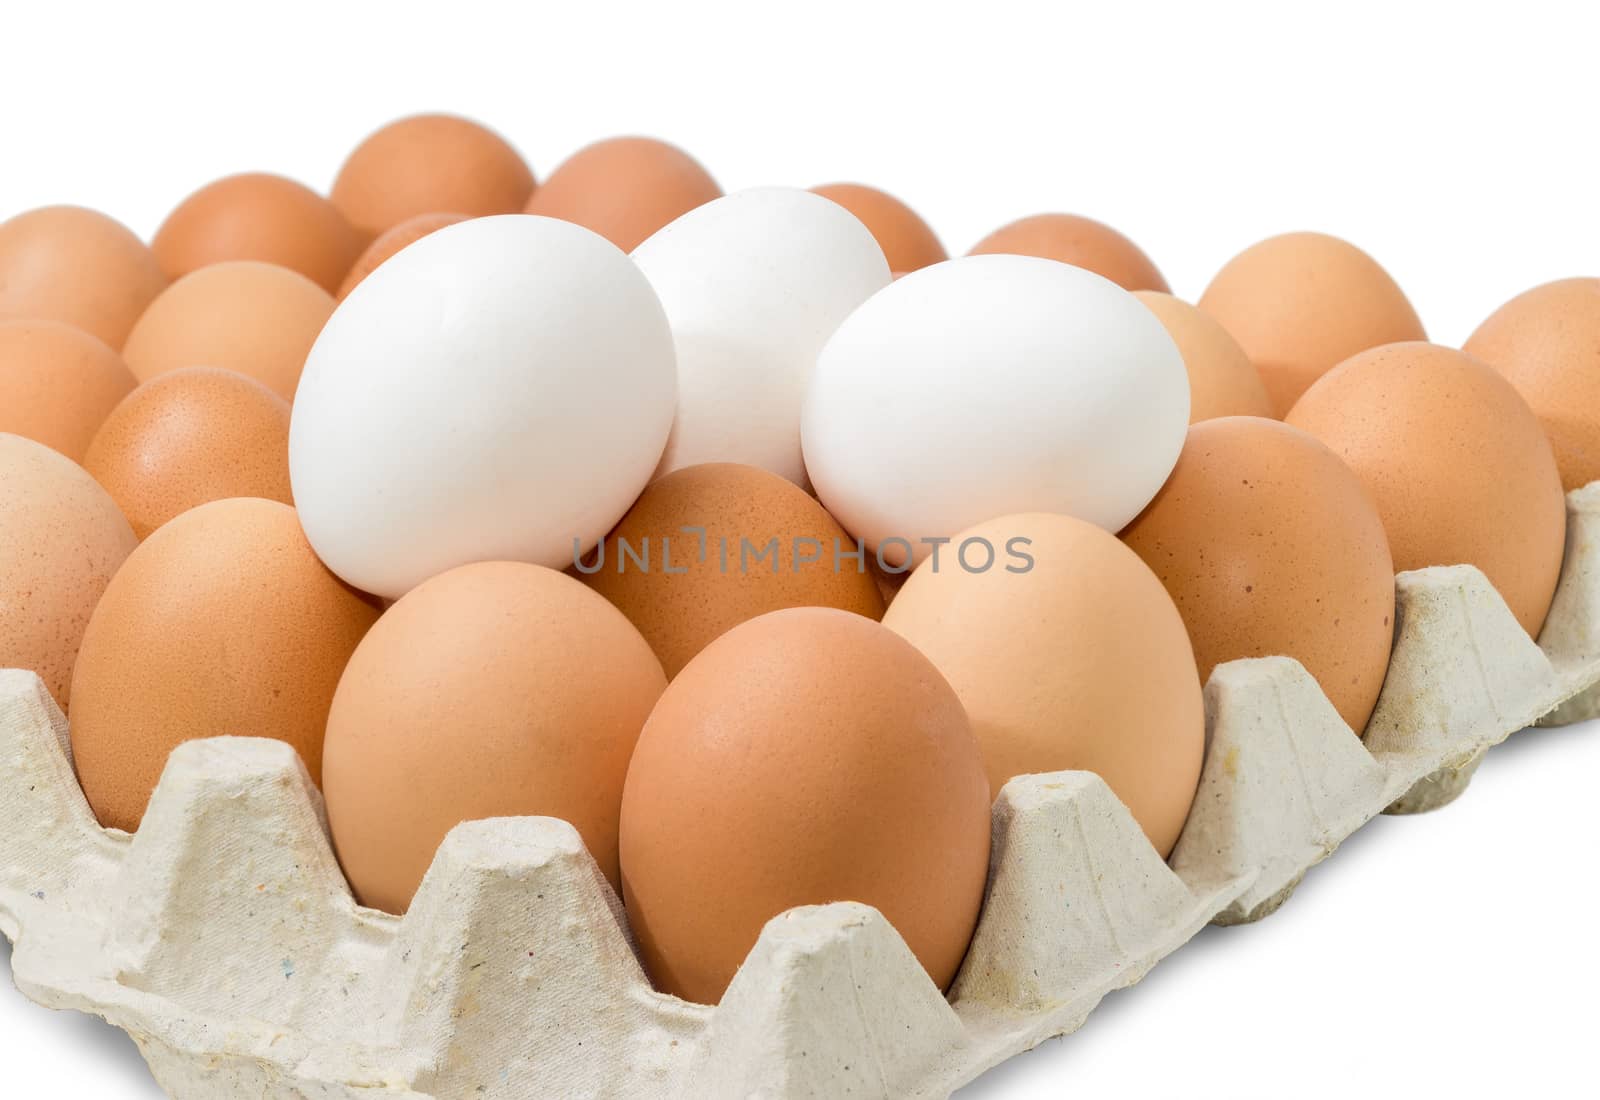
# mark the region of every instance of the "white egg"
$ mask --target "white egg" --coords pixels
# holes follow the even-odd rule
[[[657,474],[704,462],[736,462],[761,467],[805,486],[798,425],[807,380],[823,343],[851,311],[891,280],[887,262],[871,233],[841,206],[809,192],[786,188],[758,188],[735,193],[701,206],[675,220],[641,244],[632,255],[658,293],[671,324],[677,348],[679,383],[677,418]]]
[[[1072,515],[1116,532],[1153,498],[1175,465],[1188,429],[1189,389],[1182,357],[1166,330],[1138,300],[1099,275],[1055,261],[1007,255],[982,255],[934,265],[905,276],[869,299],[844,322],[824,347],[812,377],[803,413],[804,457],[820,500],[848,530],[897,564],[909,548],[920,562],[940,539],[1001,515],[1040,511]]]
[[[587,229],[549,218],[511,215],[465,221],[418,240],[373,272],[335,311],[309,354],[294,403],[289,444],[292,490],[308,540],[329,568],[356,588],[395,598],[429,577],[458,565],[480,560],[519,560],[560,568],[596,543],[625,512],[651,477],[670,429],[675,403],[674,351],[666,318],[648,282],[625,254]]]

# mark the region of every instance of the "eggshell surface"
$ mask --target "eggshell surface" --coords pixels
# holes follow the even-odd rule
[[[1146,254],[1132,241],[1111,227],[1092,219],[1070,214],[1049,213],[1024,218],[1004,226],[976,244],[968,255],[1003,254],[1031,256],[1059,261],[1094,272],[1130,291],[1145,290],[1169,292],[1167,281]]]
[[[335,849],[361,903],[396,913],[404,912],[446,833],[461,821],[504,816],[551,816],[571,822],[614,887],[618,886],[617,832],[624,778],[636,739],[667,680],[645,641],[615,608],[562,573],[534,565],[493,561],[463,566],[426,581],[391,607],[357,647],[335,693],[325,745],[323,783]]]
[[[36,320],[0,322],[0,432],[12,433],[40,442],[80,464],[94,435],[111,411],[138,383],[119,355],[94,336],[58,321]]]
[[[651,476],[670,429],[676,390],[671,332],[651,287],[624,253],[586,229],[553,219],[512,215],[466,221],[426,236],[374,271],[337,309],[307,359],[291,421],[290,464],[293,493],[308,536],[330,568],[359,589],[394,598],[445,569],[475,561],[515,559],[562,569],[595,545],[632,504]]]
[[[622,797],[620,848],[624,899],[646,968],[659,989],[692,1001],[717,1002],[769,918],[798,905],[851,900],[874,906],[889,920],[941,989],[951,981],[967,949],[983,898],[990,844],[989,791],[971,727],[956,695],[927,659],[902,639],[870,620],[835,609],[795,608],[764,615],[737,626],[708,647],[670,684],[640,734]]]
[[[337,298],[341,301],[375,269],[408,245],[437,230],[468,219],[463,215],[448,213],[434,213],[415,216],[391,228],[376,239],[358,258],[347,274],[338,291]]]
[[[1382,346],[1352,357],[1316,382],[1292,409],[1286,421],[1325,442],[1360,477],[1374,499],[1386,530],[1396,570],[1469,563],[1484,572],[1528,634],[1537,637],[1551,602],[1562,564],[1565,535],[1565,500],[1555,458],[1536,417],[1509,382],[1482,362],[1455,350],[1418,342]]]
[[[1157,316],[1176,344],[1184,360],[1190,385],[1190,423],[1226,416],[1274,416],[1273,407],[1259,373],[1237,343],[1219,323],[1198,308],[1167,294],[1155,291],[1138,291],[1133,295]]]
[[[807,381],[823,345],[850,312],[891,280],[882,251],[864,225],[837,204],[809,192],[785,188],[758,188],[729,195],[689,211],[644,242],[632,255],[660,297],[670,323],[677,352],[679,393],[676,418],[657,474],[707,462],[734,462],[764,468],[803,486],[807,478],[800,445],[800,413]]]
[[[947,251],[927,223],[907,205],[895,197],[875,188],[856,183],[834,183],[811,188],[813,192],[839,204],[856,216],[872,233],[882,249],[892,272],[902,274],[948,259]]]
[[[567,220],[593,230],[625,251],[632,251],[652,234],[688,211],[722,196],[722,189],[702,166],[684,151],[663,141],[642,137],[620,137],[597,142],[577,151],[557,168],[529,199],[524,212]]]
[[[1133,518],[1156,493],[1181,451],[1189,413],[1189,388],[1183,358],[1159,320],[1136,299],[1099,275],[1053,261],[1006,255],[964,258],[913,272],[875,295],[843,323],[820,354],[806,400],[802,426],[806,466],[821,502],[846,529],[887,554],[927,557],[929,542],[999,515],[1041,510],[1075,515],[1114,531]]]

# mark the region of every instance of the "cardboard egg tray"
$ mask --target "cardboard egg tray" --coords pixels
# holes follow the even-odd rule
[[[638,964],[622,908],[569,825],[546,817],[469,822],[451,832],[404,919],[354,904],[330,850],[320,798],[292,749],[273,741],[220,738],[189,742],[174,752],[137,836],[98,827],[73,777],[65,721],[35,675],[0,671],[0,929],[15,942],[14,979],[25,994],[46,1006],[96,1013],[130,1033],[171,1096],[337,1098],[729,1097],[941,1097],[1004,1059],[1080,1026],[1105,994],[1132,984],[1209,922],[1240,923],[1264,916],[1283,902],[1305,873],[1378,812],[1427,810],[1459,795],[1482,753],[1522,726],[1590,713],[1583,692],[1600,680],[1600,483],[1570,494],[1568,546],[1561,585],[1539,645],[1530,640],[1479,571],[1463,565],[1399,574],[1396,641],[1388,677],[1363,744],[1295,660],[1251,659],[1218,667],[1204,691],[1209,751],[1193,813],[1170,863],[1161,860],[1103,781],[1081,771],[1021,777],[1008,784],[994,807],[991,880],[980,926],[948,998],[936,989],[891,926],[872,908],[850,902],[798,909],[772,919],[718,1007],[694,1005],[654,992]]]

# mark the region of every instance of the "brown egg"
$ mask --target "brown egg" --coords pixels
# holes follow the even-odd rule
[[[622,610],[648,641],[671,679],[699,651],[733,626],[767,612],[794,606],[828,606],[879,619],[885,605],[864,560],[843,557],[858,545],[811,496],[778,474],[739,464],[711,463],[682,468],[653,482],[580,570],[580,578]]]
[[[1139,291],[1134,294],[1161,322],[1177,345],[1185,363],[1191,390],[1190,424],[1225,416],[1250,416],[1271,417],[1275,414],[1260,375],[1238,344],[1219,323],[1197,307],[1159,291]]]
[[[286,400],[292,400],[306,356],[334,308],[333,297],[305,277],[282,267],[250,260],[213,264],[178,280],[151,305],[130,334],[124,352],[128,366],[142,382],[171,371],[194,366],[220,367],[256,378]]]
[[[648,137],[623,137],[597,142],[578,151],[561,164],[526,202],[525,213],[548,216],[582,225],[607,238],[624,251],[631,251],[649,236],[681,215],[722,195],[720,187],[697,161],[675,146]]]
[[[1095,771],[1125,804],[1163,858],[1171,852],[1186,820],[1199,780],[1205,737],[1200,684],[1193,651],[1179,612],[1159,580],[1132,550],[1096,525],[1065,516],[1036,513],[1008,516],[978,525],[954,537],[940,558],[929,557],[918,567],[891,604],[883,622],[926,654],[959,694],[980,743],[993,795],[1015,775],[1070,770]]]
[[[120,349],[136,319],[168,283],[152,251],[124,225],[100,213],[74,206],[53,206],[26,212],[0,224],[0,319],[51,319],[70,324],[98,338],[114,349]]]
[[[263,173],[247,173],[227,177],[205,186],[178,205],[158,230],[151,245],[166,274],[174,280],[213,263],[250,260],[275,264],[300,273],[331,293],[337,289],[364,246],[363,238],[327,199],[291,179]]]
[[[534,176],[520,155],[499,135],[477,123],[454,116],[436,114],[407,117],[384,126],[363,141],[341,167],[331,192],[332,202],[370,240],[416,215],[450,210],[471,217],[519,212],[535,188]]]
[[[360,902],[394,913],[404,912],[447,832],[462,821],[505,816],[551,816],[571,822],[614,887],[618,887],[618,824],[624,777],[639,733],[667,682],[658,662],[638,633],[617,610],[570,578],[554,570],[522,563],[494,562],[460,566],[423,583],[393,604],[357,649],[335,693],[325,746],[324,788],[335,849]]]
[[[233,497],[259,497],[292,505],[287,452],[290,412],[288,403],[255,380],[225,369],[200,367],[184,369],[159,376],[140,387],[116,408],[94,439],[84,463],[87,470],[111,494],[141,540],[174,517],[202,503]]]
[[[113,409],[138,383],[120,356],[97,338],[59,321],[36,320],[0,322],[0,432],[14,433],[49,446],[76,462],[82,462],[92,437]]]
[[[400,223],[382,234],[359,257],[346,276],[337,293],[337,298],[341,301],[375,269],[402,249],[439,229],[468,220],[464,215],[445,213],[421,214]]]
[[[1275,415],[1281,418],[1307,388],[1335,365],[1364,350],[1384,344],[1425,339],[1424,329],[1409,301],[1388,273],[1369,255],[1345,241],[1322,233],[1301,232],[1272,237],[1248,248],[1226,264],[1199,298],[1199,307],[1224,325],[1256,366],[1272,401]]]
[[[1316,382],[1290,411],[1286,422],[1315,436],[1337,453],[1364,482],[1382,518],[1397,571],[1468,563],[1483,571],[1528,633],[1536,638],[1551,603],[1562,563],[1565,533],[1565,502],[1556,461],[1536,417],[1508,382],[1485,364],[1461,352],[1421,342],[1386,345],[1352,357]]]
[[[0,432],[0,668],[20,668],[36,672],[64,712],[70,706],[73,669],[89,617],[110,580],[136,545],[134,534],[108,494],[74,462],[39,442]]]
[[[378,615],[376,606],[327,572],[306,542],[293,507],[270,501],[240,497],[201,505],[167,524],[136,548],[108,586],[87,627],[73,679],[72,750],[82,788],[102,826],[135,831],[171,750],[187,740],[223,735],[274,738],[298,749],[314,781],[320,781],[323,735],[335,687],[351,653]]]
[[[941,989],[953,979],[974,930],[985,888],[990,841],[990,800],[982,762],[961,702],[928,660],[892,632],[865,618],[832,609],[804,608],[775,612],[741,624],[708,647],[671,683],[644,727],[630,766],[622,801],[620,846],[624,898],[646,967],[659,989],[693,1001],[716,1003],[769,919],[794,906],[850,900],[874,906],[889,920]]]
[[[1055,213],[1031,216],[1011,223],[989,235],[972,248],[970,255],[998,253],[1024,255],[1056,260],[1097,273],[1129,291],[1142,290],[1170,291],[1167,282],[1146,254],[1129,239],[1110,227],[1086,217]]]
[[[1187,626],[1203,682],[1217,665],[1233,659],[1282,655],[1296,658],[1318,682],[1348,725],[1362,733],[1384,682],[1392,644],[1395,601],[1394,568],[1381,518],[1360,479],[1326,446],[1294,427],[1259,417],[1227,417],[1192,426],[1174,471],[1159,494],[1121,535],[1165,584]]]
[[[1551,443],[1567,490],[1580,488],[1600,478],[1600,278],[1573,278],[1546,284],[1523,293],[1500,308],[1473,333],[1463,350],[1493,366],[1512,383],[1538,416]]]
[[[836,183],[814,187],[812,191],[839,204],[856,216],[872,233],[884,253],[892,272],[903,274],[949,259],[946,250],[926,222],[901,201],[882,191],[863,185],[851,183]]]

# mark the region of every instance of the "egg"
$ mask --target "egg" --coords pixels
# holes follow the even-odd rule
[[[996,516],[1033,510],[1072,514],[1115,531],[1133,518],[1155,494],[1178,458],[1189,415],[1188,381],[1180,352],[1155,316],[1130,295],[1099,275],[1054,261],[1008,255],[963,258],[913,272],[873,296],[842,324],[819,355],[804,406],[802,430],[806,466],[821,502],[837,520],[891,563],[927,558],[934,541]]]
[[[21,668],[37,673],[61,709],[69,710],[73,670],[89,617],[110,580],[136,545],[134,534],[108,494],[74,462],[39,442],[0,432],[0,613],[0,668]]]
[[[258,381],[220,368],[196,367],[164,374],[141,386],[117,407],[97,434],[83,463],[88,472],[111,494],[141,540],[174,517],[200,504],[231,497],[258,497],[291,504],[287,449],[290,405]]]
[[[651,287],[623,252],[590,231],[555,219],[515,215],[469,220],[424,237],[375,270],[335,311],[306,362],[291,420],[290,467],[294,497],[310,541],[335,572],[360,589],[395,599],[437,572],[478,560],[515,560],[562,568],[593,547],[633,504],[659,459],[674,415],[675,381],[671,331]]]
[[[1081,216],[1058,213],[1047,213],[1023,218],[1000,228],[973,247],[969,255],[1006,254],[1029,256],[1059,261],[1094,272],[1130,291],[1142,290],[1169,291],[1168,283],[1146,254],[1125,236],[1103,223]]]
[[[800,445],[800,414],[807,380],[825,341],[852,310],[891,280],[883,253],[866,227],[836,203],[794,188],[757,188],[720,198],[685,214],[645,241],[632,255],[660,298],[672,328],[678,366],[678,412],[657,474],[707,462],[732,462],[761,467],[804,486],[807,478]]]
[[[0,224],[0,319],[53,319],[81,329],[119,350],[136,320],[168,283],[152,251],[122,224],[98,212],[74,206],[54,206],[27,211]]]
[[[1184,360],[1190,387],[1190,423],[1226,416],[1273,417],[1274,410],[1259,373],[1238,344],[1219,323],[1197,307],[1159,291],[1138,291],[1133,295],[1156,315],[1176,344]]]
[[[722,196],[722,189],[702,166],[684,151],[665,142],[645,137],[620,137],[597,142],[580,150],[563,162],[535,192],[526,204],[525,213],[564,219],[597,232],[625,251],[632,251],[652,234],[688,211]]]
[[[954,688],[973,724],[993,795],[1014,775],[1083,769],[1098,774],[1128,808],[1162,858],[1170,854],[1185,824],[1198,783],[1206,744],[1201,689],[1193,650],[1178,610],[1155,574],[1115,536],[1090,523],[1060,515],[1036,513],[1000,517],[965,530],[941,556],[921,563],[896,596],[882,622],[921,651]]]
[[[1242,416],[1216,419],[1192,426],[1177,465],[1161,492],[1121,536],[1163,582],[1185,621],[1203,682],[1218,664],[1235,659],[1283,655],[1296,658],[1317,681],[1347,724],[1358,733],[1364,730],[1384,682],[1393,640],[1395,604],[1394,566],[1380,514],[1360,479],[1325,445],[1304,432],[1274,420]]]
[[[42,443],[81,463],[96,431],[119,402],[133,390],[137,381],[120,356],[97,338],[59,321],[0,321],[0,432],[13,433]]]
[[[1314,381],[1343,360],[1381,344],[1425,340],[1424,328],[1407,298],[1393,279],[1372,257],[1348,242],[1322,233],[1298,232],[1277,236],[1255,244],[1229,261],[1209,284],[1197,304],[1233,336],[1259,370],[1277,416],[1281,418]]]
[[[834,183],[811,188],[813,192],[839,204],[858,218],[872,233],[883,251],[892,273],[903,274],[948,259],[946,250],[927,223],[902,201],[880,190],[856,183]]]
[[[1286,422],[1322,440],[1354,470],[1377,503],[1397,571],[1461,564],[1474,565],[1486,575],[1526,631],[1536,638],[1551,603],[1563,559],[1566,505],[1555,457],[1535,415],[1508,382],[1487,365],[1460,352],[1421,342],[1385,345],[1354,356],[1318,380],[1291,409]]]
[[[979,751],[961,703],[935,668],[914,647],[870,619],[833,609],[795,607],[743,622],[703,650],[668,687],[645,724],[628,771],[621,807],[620,858],[625,904],[647,970],[659,989],[693,1001],[716,1003],[769,919],[794,906],[849,900],[873,906],[894,926],[939,988],[950,984],[967,949],[983,899],[990,844],[990,798]]]
[[[601,545],[596,559],[578,565],[581,579],[623,611],[648,641],[671,678],[697,653],[732,626],[767,612],[794,606],[827,606],[881,619],[884,604],[857,544],[808,493],[770,471],[734,464],[704,464],[678,470],[652,483]]]
[[[421,214],[405,220],[382,234],[358,258],[347,274],[338,291],[337,298],[341,301],[375,269],[402,249],[434,231],[468,219],[463,215],[444,213]]]
[[[73,678],[72,753],[83,791],[102,826],[136,831],[171,749],[188,740],[223,735],[273,738],[298,750],[314,782],[320,782],[323,738],[333,694],[349,656],[378,616],[377,607],[325,570],[305,540],[292,507],[272,501],[242,498],[212,502],[184,513],[140,544],[111,581],[89,621]]]
[[[194,366],[220,367],[258,379],[285,400],[293,401],[305,358],[334,308],[332,296],[308,279],[286,268],[256,261],[235,261],[209,265],[178,280],[152,303],[129,336],[124,352],[128,366],[142,382],[171,371]]]
[[[336,291],[365,244],[362,237],[327,199],[291,179],[266,173],[247,173],[230,176],[203,187],[178,205],[161,225],[151,243],[155,255],[168,277],[175,280],[203,267],[220,262],[246,260],[277,264],[305,276],[330,293]]]
[[[1565,487],[1570,492],[1600,478],[1600,278],[1573,278],[1541,285],[1511,300],[1483,322],[1464,345],[1464,351],[1490,364],[1510,381],[1539,418],[1552,445]]]
[[[331,192],[331,201],[369,240],[418,215],[447,210],[470,217],[515,213],[524,207],[536,185],[526,161],[500,135],[473,121],[445,114],[422,114],[391,122],[367,137],[341,166]]]

